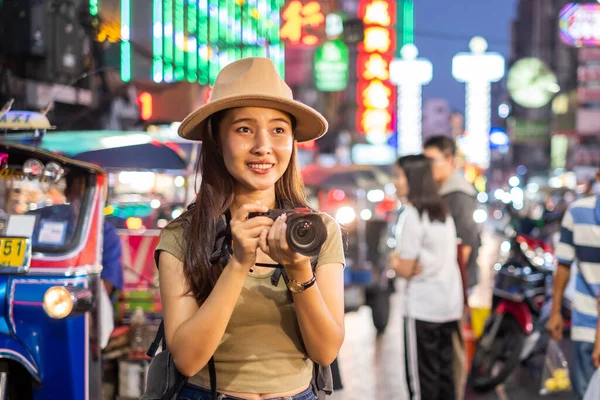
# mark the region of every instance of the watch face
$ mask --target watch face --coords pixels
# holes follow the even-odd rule
[[[507,88],[513,100],[518,104],[524,107],[531,108],[539,108],[548,104],[553,97],[559,90],[555,74],[540,60],[536,58],[525,58],[516,62],[511,68],[508,74],[507,81]]]
[[[299,283],[294,281],[291,281],[287,283],[288,289],[293,293],[298,293],[304,290],[303,286]]]

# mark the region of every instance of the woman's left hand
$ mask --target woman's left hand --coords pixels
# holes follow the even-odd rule
[[[276,262],[287,268],[292,268],[303,265],[310,261],[310,257],[302,255],[294,251],[290,248],[286,238],[286,234],[287,224],[286,225],[287,216],[284,214],[277,219],[269,230],[264,230],[261,235],[259,241],[259,245],[262,251],[270,257]]]

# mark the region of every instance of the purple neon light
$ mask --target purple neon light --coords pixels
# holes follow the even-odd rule
[[[562,41],[571,46],[600,46],[600,38],[582,39],[577,39],[570,35],[568,32],[571,21],[579,11],[595,13],[598,13],[600,19],[600,4],[589,4],[569,3],[560,11],[559,18],[559,34]]]

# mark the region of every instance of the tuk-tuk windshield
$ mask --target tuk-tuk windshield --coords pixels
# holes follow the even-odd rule
[[[21,154],[17,151],[11,152],[7,167],[0,171],[0,235],[6,237],[30,237],[33,251],[54,253],[66,251],[74,245],[86,217],[91,188],[91,176],[77,169],[63,167],[58,163],[53,164],[58,174],[55,182],[42,175],[35,175],[35,168],[43,168],[48,171],[49,160],[37,159],[28,153]],[[23,168],[27,162],[32,163],[32,159],[38,162]]]
[[[118,229],[136,230],[141,229],[159,229],[164,227],[167,223],[181,214],[185,208],[186,188],[186,181],[184,175],[149,171],[121,171],[115,172],[109,171],[109,197],[105,214],[108,221]]]

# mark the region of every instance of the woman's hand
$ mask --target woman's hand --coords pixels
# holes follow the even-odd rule
[[[388,255],[388,264],[389,268],[393,269],[397,274],[406,279],[408,279],[416,275],[421,274],[422,270],[422,266],[418,261],[414,260],[404,260],[395,252],[393,252]]]
[[[596,341],[594,347],[594,349],[592,355],[592,360],[595,368],[600,368],[600,342]]]
[[[286,225],[287,215],[283,214],[275,220],[275,221],[268,232],[264,232],[260,235],[259,244],[262,251],[268,255],[276,262],[287,268],[292,268],[310,263],[310,257],[302,255],[294,251],[290,248],[286,238],[287,223]]]
[[[245,269],[249,269],[253,267],[256,262],[258,246],[261,235],[265,235],[274,224],[272,219],[260,216],[248,219],[249,212],[267,212],[269,208],[259,203],[250,203],[244,205],[238,209],[232,217],[230,224],[233,241],[233,258]]]

